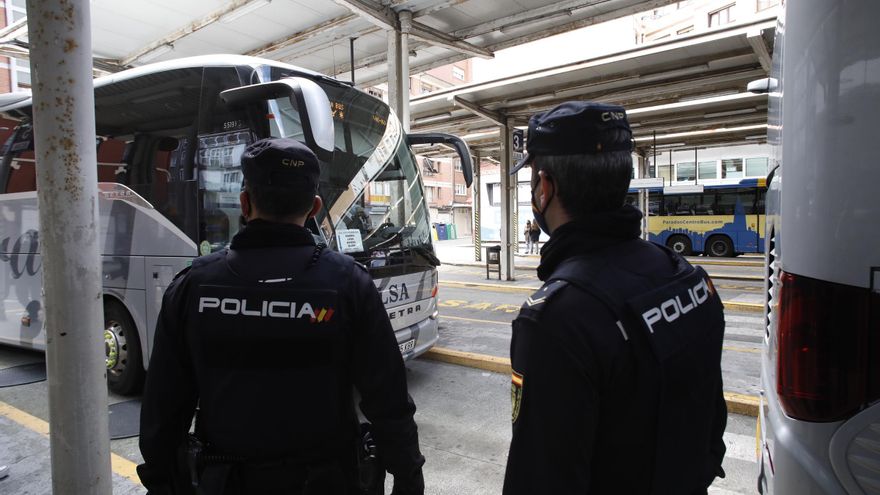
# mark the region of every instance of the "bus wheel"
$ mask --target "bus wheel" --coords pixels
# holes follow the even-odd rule
[[[714,236],[708,240],[706,244],[707,248],[706,250],[708,255],[714,257],[731,257],[734,255],[734,251],[732,243],[728,237],[724,236]]]
[[[104,307],[104,336],[108,386],[111,392],[123,395],[132,395],[139,391],[142,385],[145,374],[142,363],[142,354],[139,338],[133,321],[127,311],[118,301],[106,300]]]
[[[681,235],[674,235],[669,238],[666,243],[667,247],[674,251],[676,253],[680,255],[686,256],[692,254],[692,245],[690,240],[687,236]]]

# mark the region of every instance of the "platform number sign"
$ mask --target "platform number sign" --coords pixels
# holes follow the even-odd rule
[[[523,157],[524,141],[524,133],[522,129],[514,129],[512,135],[513,160],[517,161]]]

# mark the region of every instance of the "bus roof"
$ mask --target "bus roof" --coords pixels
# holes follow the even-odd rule
[[[766,178],[746,178],[735,182],[719,184],[708,184],[704,185],[704,190],[739,188],[743,188],[766,187]],[[664,187],[651,187],[649,188],[630,188],[627,193],[631,194],[636,193],[640,190],[646,190],[650,193],[658,193],[663,192]]]
[[[317,79],[338,84],[349,84],[313,71],[274,60],[235,54],[213,54],[200,56],[180,58],[137,67],[98,78],[94,80],[94,87],[96,88],[155,73],[178,69],[201,67],[214,67],[247,66],[254,68],[261,66],[270,66],[292,71],[299,75],[313,79]],[[33,100],[27,92],[0,94],[0,113],[31,105]]]

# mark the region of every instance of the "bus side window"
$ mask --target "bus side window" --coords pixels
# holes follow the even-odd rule
[[[12,162],[10,173],[5,193],[26,192],[36,191],[36,177],[34,157],[33,151],[26,151],[19,154]]]
[[[126,144],[124,141],[112,138],[106,138],[99,146],[97,151],[98,171],[98,182],[120,182],[118,175],[123,172],[121,167],[124,167],[122,160]]]

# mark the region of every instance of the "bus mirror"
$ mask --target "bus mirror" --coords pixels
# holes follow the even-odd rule
[[[747,86],[747,91],[754,94],[765,94],[776,91],[778,86],[778,83],[776,79],[771,77],[767,77],[750,82]]]
[[[299,114],[302,124],[305,143],[321,160],[328,161],[333,157],[335,139],[334,128],[329,99],[323,89],[313,81],[300,77],[291,77],[275,81],[229,89],[220,93],[220,97],[229,106],[242,106],[279,98],[287,97]]]
[[[473,166],[468,146],[460,137],[442,133],[422,133],[420,134],[411,134],[407,135],[407,141],[410,146],[421,144],[435,144],[440,143],[445,144],[455,149],[461,160],[462,170],[466,184],[469,188],[473,181]]]

